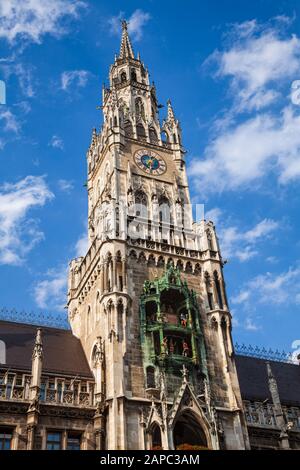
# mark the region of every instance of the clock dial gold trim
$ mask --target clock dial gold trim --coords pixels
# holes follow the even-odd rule
[[[167,169],[167,165],[164,159],[156,152],[152,150],[146,149],[140,149],[135,152],[134,157],[134,161],[137,167],[145,173],[154,176],[160,176],[165,173]]]

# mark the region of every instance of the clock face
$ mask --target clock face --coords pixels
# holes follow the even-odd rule
[[[135,162],[138,167],[145,172],[152,175],[160,175],[165,172],[167,167],[165,162],[162,157],[161,157],[155,152],[151,150],[141,149],[136,152],[134,156]]]

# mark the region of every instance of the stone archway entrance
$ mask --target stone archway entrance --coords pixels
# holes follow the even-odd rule
[[[208,449],[208,445],[207,440],[205,434],[198,421],[192,413],[188,412],[183,412],[176,421],[173,432],[173,436],[174,446],[176,450],[195,450]]]

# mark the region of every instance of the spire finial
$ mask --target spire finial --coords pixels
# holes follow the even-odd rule
[[[128,24],[127,22],[124,18],[121,22],[122,28],[122,34],[120,51],[119,58],[123,59],[126,58],[130,58],[134,59],[134,55],[131,43],[129,38],[128,31]]]

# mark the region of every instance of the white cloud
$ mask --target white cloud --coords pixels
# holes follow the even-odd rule
[[[252,320],[249,316],[246,320],[244,324],[244,328],[249,331],[258,331],[260,328],[261,327],[254,323],[253,318]]]
[[[264,241],[273,234],[273,233],[279,226],[278,222],[271,219],[264,219],[251,229],[245,232],[236,226],[227,226],[221,225],[219,229],[219,234],[222,256],[226,258],[236,258],[243,262],[252,258],[258,254],[257,246],[259,241]]]
[[[0,3],[0,38],[5,38],[8,42],[13,43],[18,39],[24,39],[31,42],[41,43],[43,35],[48,34],[59,37],[66,32],[66,19],[77,19],[82,8],[86,5],[84,1],[74,0],[11,0],[7,1],[3,0]]]
[[[33,70],[34,70],[32,66],[25,65],[21,62],[17,62],[17,57],[13,54],[12,56],[5,59],[0,63],[0,68],[4,78],[7,83],[12,75],[14,75],[17,77],[21,91],[26,98],[32,98],[35,94],[34,88],[35,84],[35,81],[33,77]]]
[[[216,76],[221,77],[229,77],[231,81],[231,90],[234,96],[235,110],[240,111],[263,108],[276,100],[278,96],[277,86],[283,82],[294,79],[300,71],[300,39],[296,36],[282,37],[283,28],[287,25],[278,17],[273,25],[261,25],[254,20],[233,26],[231,45],[221,52],[217,51],[208,59],[209,63],[216,60],[218,68]]]
[[[285,185],[300,178],[300,136],[299,131],[300,121],[299,108],[291,103],[282,106],[281,99],[284,86],[286,99],[290,99],[290,85],[300,74],[300,38],[295,35],[288,36],[285,29],[291,22],[291,18],[279,17],[265,25],[259,25],[255,19],[235,26],[224,50],[215,52],[207,61],[218,65],[216,76],[229,78],[232,103],[214,122],[212,128],[214,132],[204,151],[203,158],[192,159],[189,170],[192,179],[197,187],[201,187],[201,191],[220,192],[230,190],[259,188],[268,174],[274,176],[280,184]],[[240,119],[239,112],[251,112],[250,117]],[[277,105],[266,112],[265,108],[271,104]]]
[[[266,258],[266,261],[272,264],[276,264],[278,261],[278,259],[274,256],[270,256]]]
[[[293,305],[297,304],[297,297],[299,294],[300,272],[300,268],[291,266],[288,270],[281,273],[272,273],[268,272],[257,276],[246,283],[243,287],[238,295],[234,298],[233,303],[247,305],[248,302],[257,304],[276,305]]]
[[[39,282],[35,285],[33,294],[36,303],[40,308],[50,310],[63,310],[67,299],[66,295],[67,289],[67,270],[65,266],[63,266],[56,270],[51,270],[47,272],[47,278]]]
[[[73,182],[69,180],[61,179],[59,180],[58,181],[58,185],[60,190],[67,193],[70,193],[74,188]]]
[[[67,299],[67,293],[68,259],[66,262],[53,269],[51,269],[46,273],[45,278],[36,283],[33,288],[33,296],[36,303],[42,309],[62,311],[66,305]],[[73,249],[76,257],[85,256],[88,246],[87,234],[83,234],[76,243]]]
[[[205,211],[205,218],[207,221],[211,221],[216,225],[218,225],[221,219],[222,213],[221,209],[217,208],[214,208],[208,211]]]
[[[128,20],[128,31],[134,40],[139,40],[142,38],[144,25],[151,19],[151,15],[148,13],[140,9],[136,9],[132,14]],[[115,16],[109,19],[110,29],[113,34],[119,35],[121,27],[120,24],[121,20],[124,19],[124,12],[120,12],[118,16]]]
[[[241,304],[248,300],[250,296],[250,292],[248,291],[241,291],[237,296],[233,297],[232,298],[231,300],[233,304]]]
[[[43,177],[39,176],[28,176],[15,184],[7,183],[0,187],[0,264],[4,264],[17,265],[22,263],[26,255],[43,237],[43,233],[38,229],[36,220],[28,217],[31,210],[36,207],[44,206],[47,201],[53,198],[53,195],[48,188]]]
[[[88,237],[87,233],[84,233],[80,239],[77,242],[75,246],[76,257],[78,257],[85,256],[88,250]]]
[[[61,150],[63,150],[64,146],[63,140],[59,137],[57,135],[53,135],[49,143],[49,145],[53,147],[53,148],[57,148]]]
[[[288,105],[283,111],[281,115],[275,116],[270,113],[258,115],[234,127],[227,128],[209,144],[205,151],[204,160],[196,159],[192,160],[189,170],[190,176],[202,190],[213,191],[235,190],[241,187],[250,188],[253,183],[261,183],[262,178],[268,173],[272,172],[277,175],[280,184],[286,184],[300,177],[300,115]]]
[[[61,89],[67,92],[70,87],[71,86],[76,87],[80,87],[82,88],[86,86],[90,74],[91,73],[85,70],[75,70],[71,71],[64,71],[61,75]]]
[[[15,115],[7,108],[6,107],[2,109],[2,106],[0,109],[0,122],[3,121],[3,130],[7,132],[12,132],[16,134],[18,134],[20,130],[20,125]]]

